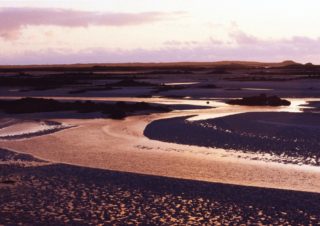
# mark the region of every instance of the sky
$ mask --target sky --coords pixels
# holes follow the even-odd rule
[[[150,62],[218,61],[227,60],[261,61],[276,62],[287,60],[292,60],[303,63],[311,62],[320,64],[320,15],[318,11],[320,7],[320,0],[270,0],[266,1],[248,0],[128,0],[47,1],[45,0],[29,1],[0,0],[0,65],[19,64],[58,64],[81,63]]]

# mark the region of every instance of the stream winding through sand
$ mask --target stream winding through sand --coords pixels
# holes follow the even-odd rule
[[[149,139],[143,136],[144,128],[151,122],[158,119],[196,115],[188,120],[198,120],[248,112],[270,111],[301,112],[300,107],[308,101],[320,101],[316,98],[300,99],[289,99],[293,104],[288,107],[255,107],[229,106],[215,99],[197,100],[186,100],[162,98],[88,98],[66,97],[49,97],[54,99],[65,100],[125,101],[144,101],[150,103],[173,104],[184,104],[217,107],[210,109],[178,110],[168,113],[162,113],[145,116],[132,116],[122,121],[106,119],[91,119],[87,120],[77,119],[55,119],[55,121],[78,126],[73,128],[42,136],[13,141],[0,141],[0,147],[6,148],[23,152],[51,161],[91,167],[180,178],[235,184],[316,192],[320,192],[320,167],[304,165],[285,164],[258,160],[250,160],[239,157],[240,153],[218,149],[168,143]]]

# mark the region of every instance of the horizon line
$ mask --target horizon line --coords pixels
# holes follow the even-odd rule
[[[0,63],[0,67],[15,67],[13,66],[22,67],[31,67],[52,66],[56,67],[61,66],[90,66],[88,65],[96,66],[100,66],[106,65],[104,66],[109,66],[116,65],[114,66],[131,65],[151,65],[155,64],[156,65],[167,64],[171,65],[178,64],[203,64],[201,65],[210,64],[217,64],[221,63],[230,64],[247,64],[245,63],[252,64],[286,64],[288,65],[293,64],[297,64],[304,65],[309,64],[318,65],[311,62],[306,63],[302,63],[292,60],[275,61],[271,61],[237,60],[221,60],[219,61],[166,61],[162,61],[154,62],[156,61],[144,62],[138,62],[140,61],[134,62],[98,62],[76,63],[70,63],[62,64],[64,63],[42,64],[7,64],[1,65]]]

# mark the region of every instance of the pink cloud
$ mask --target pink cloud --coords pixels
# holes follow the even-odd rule
[[[183,13],[181,12],[168,13],[158,12],[128,13],[102,12],[78,11],[74,10],[62,9],[40,8],[0,8],[0,37],[7,39],[17,37],[21,28],[29,26],[50,25],[69,27],[84,27],[92,25],[105,26],[128,26],[144,24],[158,21],[172,18]]]
[[[29,51],[22,53],[9,56],[0,54],[0,60],[1,64],[57,64],[80,63],[135,62],[167,62],[190,61],[208,61],[231,60],[275,61],[292,60],[300,62],[307,62],[320,63],[320,38],[313,38],[298,36],[285,39],[263,39],[241,32],[230,34],[231,42],[220,42],[209,38],[207,42],[197,42],[190,44],[176,40],[172,40],[163,43],[163,47],[156,49],[137,48],[129,50],[123,49],[116,49],[94,48],[76,51],[65,49],[63,50],[51,49],[40,51]]]
[[[199,43],[196,41],[182,41],[172,40],[168,40],[170,41],[166,41],[162,43],[166,46],[169,46],[174,47],[179,46],[183,48],[184,47],[188,47],[197,45]]]
[[[239,30],[238,31],[230,32],[230,36],[237,44],[244,45],[248,44],[250,45],[254,44],[258,44],[262,42],[262,40],[260,40],[257,38],[251,35],[247,34],[246,33]]]

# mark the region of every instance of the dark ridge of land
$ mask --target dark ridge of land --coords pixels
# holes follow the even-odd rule
[[[292,61],[285,61],[277,63],[265,62],[243,61],[219,61],[217,62],[183,62],[161,63],[120,63],[92,64],[88,64],[52,65],[6,65],[0,66],[0,72],[20,71],[27,70],[46,71],[50,70],[55,71],[73,70],[78,69],[79,71],[84,70],[122,70],[130,69],[130,70],[147,68],[158,69],[178,69],[201,68],[220,67],[218,68],[226,67],[237,68],[239,67],[244,68],[250,67],[254,68],[261,67],[287,67],[291,65],[302,65]]]
[[[141,81],[134,81],[137,79],[146,79],[146,77],[134,75],[125,75],[121,74],[117,75],[112,75],[84,73],[77,73],[75,74],[42,74],[37,76],[30,74],[18,75],[4,76],[0,76],[0,86],[3,87],[7,86],[10,87],[32,87],[36,89],[45,89],[46,87],[51,88],[59,88],[66,85],[92,85],[92,80],[120,80],[112,85],[124,86],[127,85],[132,85],[139,82],[144,83]],[[145,85],[151,85],[149,83]],[[105,84],[108,85],[109,83]]]
[[[157,86],[155,90],[154,89],[153,93],[157,93],[162,92],[173,90],[180,90],[188,88],[184,85],[166,85],[162,84],[162,85]]]
[[[311,79],[320,79],[320,70],[316,72],[308,72],[304,71],[300,72],[301,71],[293,72],[284,72],[282,73],[277,71],[271,72],[267,74],[262,74],[260,71],[259,73],[253,72],[254,75],[250,76],[239,76],[226,78],[224,79],[230,81],[251,82],[263,81],[278,82],[284,82],[300,80]],[[307,74],[312,74],[310,75],[305,75]],[[268,77],[265,76],[266,75],[268,75]],[[260,75],[265,75],[263,76]]]
[[[308,79],[320,79],[320,66],[307,64],[304,65],[289,61],[278,63],[243,62],[239,61],[222,61],[224,62],[190,63],[170,63],[148,64],[108,64],[60,65],[16,66],[0,66],[0,87],[19,88],[16,92],[40,91],[63,88],[68,90],[72,94],[80,94],[89,91],[107,91],[115,89],[118,87],[151,87],[156,89],[155,93],[177,89],[182,89],[182,86],[169,86],[143,81],[140,79],[154,79],[166,77],[167,78],[177,78],[185,76],[194,76],[192,79],[207,77],[231,81],[276,81],[288,81]]]
[[[182,225],[190,224],[194,225],[207,224],[243,224],[248,225],[257,224],[268,225],[266,224],[312,225],[320,223],[320,194],[303,192],[231,185],[170,178],[81,167],[62,164],[56,164],[25,167],[4,162],[7,158],[2,156],[13,155],[8,151],[0,149],[0,162],[5,163],[0,165],[0,224],[9,225],[83,225],[114,224],[121,225],[128,224],[159,225],[177,224]]]
[[[53,99],[35,98],[22,98],[17,100],[0,100],[0,109],[6,113],[11,114],[35,113],[44,112],[74,111],[81,113],[85,113],[100,112],[109,116],[114,119],[120,119],[124,118],[128,115],[139,111],[162,112],[167,112],[171,110],[163,105],[149,104],[144,102],[134,103],[118,102],[114,104],[98,102],[88,101],[58,101]]]
[[[90,91],[102,91],[113,90],[121,88],[125,88],[130,87],[130,88],[139,87],[145,87],[152,88],[152,89],[149,95],[152,96],[152,94],[157,94],[161,92],[169,91],[174,90],[180,90],[188,88],[186,87],[188,86],[177,85],[173,85],[157,84],[144,81],[135,80],[133,79],[128,78],[112,83],[108,83],[102,86],[90,88],[78,89],[70,91],[69,90],[69,94],[75,94],[84,93]]]
[[[282,99],[277,96],[268,96],[265,94],[261,94],[258,96],[243,97],[242,99],[235,99],[227,101],[228,104],[235,105],[255,106],[288,106],[292,103],[290,101],[283,99]]]
[[[151,139],[167,142],[217,148],[222,148],[228,150],[237,150],[241,152],[268,154],[277,157],[273,160],[285,163],[306,164],[320,166],[320,145],[319,141],[320,127],[316,122],[320,122],[320,115],[311,113],[260,112],[258,113],[245,113],[207,120],[193,121],[187,121],[187,117],[183,117],[163,119],[151,122],[144,130],[144,135]]]
[[[316,113],[320,113],[320,102],[318,101],[309,101],[307,105],[304,106],[309,107],[311,108],[303,108],[303,111],[306,112]]]
[[[273,74],[296,75],[320,75],[320,65],[306,64],[301,64],[291,61],[285,61],[278,63],[251,62],[247,61],[221,61],[219,62],[189,62],[167,63],[144,63],[110,64],[82,64],[60,65],[43,65],[9,66],[0,66],[0,73],[12,75],[48,74],[46,73],[61,75],[72,75],[103,76],[112,76],[123,75],[127,76],[142,75],[156,75],[169,74],[167,75],[192,74],[198,72],[206,74],[229,74],[234,71],[245,72],[248,74]]]
[[[67,93],[70,94],[82,94],[87,92],[98,91],[107,91],[114,90],[118,89],[107,85],[102,85],[104,86],[96,86],[88,88],[84,88],[71,90]]]
[[[26,87],[31,88],[35,90],[39,90],[44,91],[42,90],[61,88],[62,86],[71,85],[82,85],[91,84],[85,81],[81,81],[79,80],[84,78],[82,77],[88,77],[86,76],[71,76],[73,75],[65,76],[56,76],[50,75],[38,77],[34,77],[30,75],[31,76],[9,76],[1,77],[0,75],[0,87]]]
[[[119,88],[130,87],[154,87],[159,86],[159,85],[148,82],[137,80],[135,80],[131,78],[126,78],[119,81],[111,83],[107,83],[104,85],[94,86],[86,88],[77,89],[69,91],[69,94],[79,94],[88,92],[93,91],[105,91],[114,90]]]
[[[121,80],[117,82],[110,84],[108,84],[109,86],[114,87],[145,87],[152,86],[150,87],[156,86],[158,85],[151,83],[143,81],[138,81],[131,79],[124,79],[122,80]]]
[[[157,92],[179,89],[185,88],[185,86],[179,86],[158,84],[140,80],[146,77],[131,75],[126,76],[120,75],[116,76],[94,75],[89,75],[79,74],[77,75],[68,75],[64,76],[60,75],[24,76],[10,76],[0,77],[0,87],[5,87],[20,88],[19,92],[38,91],[43,91],[47,90],[63,88],[72,89],[68,94],[79,94],[91,91],[108,91],[120,88],[129,87],[149,87],[155,89],[154,92],[159,93]],[[103,81],[105,84],[94,85],[93,82],[98,80],[115,80],[117,81],[107,82]]]
[[[216,89],[221,88],[214,84],[205,84],[207,85],[203,85],[198,88],[209,89]]]

